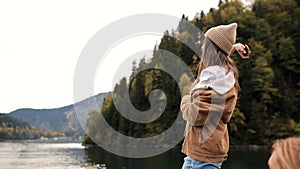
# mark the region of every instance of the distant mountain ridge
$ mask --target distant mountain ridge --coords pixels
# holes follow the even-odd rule
[[[49,130],[61,131],[61,126],[67,122],[67,119],[64,113],[64,112],[68,112],[72,110],[74,106],[71,105],[60,108],[50,109],[33,109],[29,108],[19,109],[8,114],[11,116],[21,120],[30,124],[44,129]]]
[[[35,126],[33,126],[14,117],[10,116],[6,114],[1,114],[0,112],[0,140],[4,140],[9,139],[7,140],[16,139],[37,139],[41,137],[54,137],[61,136],[65,135],[63,133],[55,132],[56,131],[43,130]]]
[[[14,117],[23,121],[31,125],[47,130],[51,130],[61,132],[68,134],[80,133],[80,136],[83,132],[82,126],[85,127],[85,123],[88,117],[88,113],[94,109],[93,103],[97,103],[99,109],[101,109],[102,104],[108,93],[101,93],[96,95],[74,104],[58,108],[48,109],[34,109],[26,108],[15,110],[7,115]],[[75,109],[76,107],[76,111],[80,110],[80,123],[79,121]]]

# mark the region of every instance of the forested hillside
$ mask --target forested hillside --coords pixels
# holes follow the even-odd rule
[[[48,138],[60,136],[65,136],[61,133],[53,131],[49,131],[43,130],[22,121],[16,118],[10,116],[6,114],[0,114],[0,140],[5,140],[10,139],[8,140],[15,139],[38,139],[42,137],[48,137]]]
[[[148,97],[150,92],[155,89],[163,90],[168,101],[163,114],[156,120],[150,123],[135,123],[121,116],[114,105],[111,93],[104,102],[102,110],[96,110],[90,113],[90,117],[87,124],[88,134],[94,137],[106,137],[110,141],[117,143],[119,141],[110,139],[110,134],[104,135],[98,127],[102,124],[97,123],[97,118],[102,114],[110,125],[122,134],[134,137],[150,137],[161,133],[170,127],[178,115],[181,96],[177,83],[170,75],[159,69],[161,65],[157,64],[164,57],[157,50],[162,49],[173,53],[181,58],[190,68],[194,72],[200,57],[196,55],[193,51],[177,39],[187,39],[195,44],[200,40],[196,36],[185,29],[184,25],[186,21],[195,25],[204,32],[212,26],[234,22],[238,23],[237,42],[249,44],[253,53],[250,59],[244,61],[237,55],[232,56],[239,69],[239,80],[241,88],[238,103],[229,126],[231,144],[238,145],[261,144],[269,144],[276,139],[300,134],[300,67],[300,7],[296,0],[256,0],[254,4],[246,6],[239,1],[220,1],[218,8],[212,9],[206,14],[202,11],[190,20],[184,14],[180,23],[172,32],[166,31],[159,45],[154,47],[152,60],[141,60],[137,66],[134,62],[132,75],[129,81],[125,78],[121,80],[119,84],[115,86],[115,91],[130,91],[129,96],[133,105],[140,111],[144,111],[150,108]],[[182,72],[180,84],[189,80],[185,72]],[[147,66],[158,68],[138,72]],[[84,142],[91,143],[90,137],[86,136]]]

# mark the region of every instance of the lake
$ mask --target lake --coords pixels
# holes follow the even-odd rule
[[[162,154],[152,157],[139,159],[122,157],[114,155],[100,148],[93,147],[91,148],[85,148],[79,143],[54,143],[44,142],[22,141],[17,141],[13,142],[0,142],[0,168],[3,169],[96,169],[100,168],[115,169],[180,169],[182,165],[184,156],[180,151],[180,147],[178,146]],[[268,149],[262,150],[237,149],[231,148],[228,160],[223,165],[222,169],[267,169],[267,160],[270,154]]]

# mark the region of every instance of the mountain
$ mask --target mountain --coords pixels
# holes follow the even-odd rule
[[[58,132],[50,131],[46,131],[38,128],[20,120],[14,117],[12,117],[6,114],[1,114],[0,112],[0,139],[36,139],[41,137],[42,136],[46,137],[63,136],[63,134]]]
[[[0,128],[3,129],[4,127],[11,128],[9,127],[16,128],[24,129],[27,128],[31,128],[31,126],[27,123],[20,120],[14,117],[8,116],[10,115],[0,113]]]
[[[94,96],[86,99],[77,103],[59,108],[49,109],[33,109],[27,108],[19,109],[8,114],[16,118],[28,123],[31,125],[36,126],[45,130],[51,130],[59,132],[64,132],[66,135],[71,136],[75,134],[83,135],[83,125],[85,128],[86,121],[88,117],[88,113],[93,110],[97,108],[97,109],[101,109],[103,101],[109,93],[101,93]],[[95,103],[97,103],[97,107],[95,107]]]

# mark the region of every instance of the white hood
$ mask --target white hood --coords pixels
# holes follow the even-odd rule
[[[231,90],[235,83],[235,80],[234,75],[232,71],[230,71],[227,73],[226,74],[227,70],[225,68],[218,66],[210,66],[202,70],[200,77],[200,81],[192,88],[191,92],[197,89],[202,88],[204,89],[211,88],[216,92],[223,95],[224,94]]]

